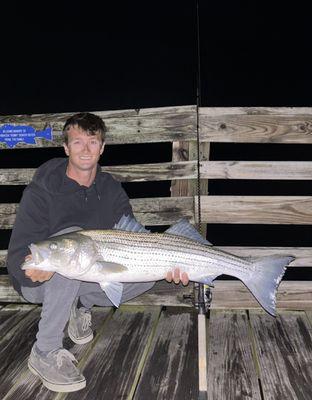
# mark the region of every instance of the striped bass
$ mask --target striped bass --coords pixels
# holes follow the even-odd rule
[[[29,246],[33,258],[23,264],[22,269],[36,269],[56,272],[68,278],[99,283],[101,287],[115,306],[119,306],[121,299],[124,282],[139,282],[156,281],[165,279],[167,272],[178,267],[189,275],[189,280],[211,286],[214,279],[223,274],[229,275],[239,279],[243,282],[264,309],[271,315],[275,315],[276,292],[288,264],[295,259],[291,256],[280,256],[276,255],[256,258],[239,257],[216,248],[203,238],[193,226],[187,220],[181,220],[163,233],[150,233],[134,219],[124,216],[112,230],[81,230],[52,237]]]

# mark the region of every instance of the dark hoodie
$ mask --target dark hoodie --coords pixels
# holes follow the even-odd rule
[[[25,272],[21,269],[21,265],[24,261],[26,255],[30,253],[28,246],[32,243],[46,239],[51,235],[67,227],[78,226],[84,229],[110,229],[118,222],[122,215],[133,215],[128,197],[119,182],[110,175],[101,171],[99,165],[93,184],[89,187],[82,186],[65,174],[68,163],[68,158],[55,158],[45,163],[38,168],[31,182],[24,191],[18,210],[9,245],[6,265],[14,287],[21,294],[20,286],[34,287],[42,284],[38,282],[33,282],[25,276]]]

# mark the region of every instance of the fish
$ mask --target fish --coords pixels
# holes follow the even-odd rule
[[[80,230],[52,237],[29,245],[32,257],[22,264],[22,270],[33,269],[56,272],[67,278],[90,282],[97,282],[110,300],[116,307],[120,306],[124,283],[157,281],[165,279],[167,273],[177,267],[188,274],[190,281],[212,286],[215,279],[221,275],[228,275],[241,280],[262,307],[272,316],[276,316],[276,293],[287,267],[296,258],[291,255],[273,255],[261,257],[242,257],[220,250],[205,239],[188,220],[182,219],[170,227],[164,233],[151,233],[133,217],[123,215],[119,222],[112,229],[102,230]]]

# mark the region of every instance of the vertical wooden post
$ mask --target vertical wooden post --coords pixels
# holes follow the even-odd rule
[[[206,342],[207,338],[206,331],[206,315],[201,311],[198,315],[198,363],[199,385],[199,400],[203,400],[207,399],[208,384],[207,383],[207,353]],[[198,186],[198,179],[194,179],[192,180],[177,180],[172,182],[171,191],[171,196],[193,196],[194,200],[198,195],[208,194],[208,181],[201,180],[200,185],[200,193]],[[172,161],[178,161],[197,160],[198,156],[197,142],[173,142],[173,148]],[[209,160],[210,143],[200,143],[199,148],[199,161]],[[200,229],[201,233],[206,239],[206,233],[207,231],[206,224],[201,224]],[[195,209],[197,209],[197,205],[194,206],[194,213],[195,215]],[[196,221],[196,215],[194,217]]]

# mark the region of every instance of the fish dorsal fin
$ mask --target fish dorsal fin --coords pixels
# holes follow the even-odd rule
[[[201,234],[197,231],[195,227],[189,223],[186,219],[182,219],[165,231],[166,234],[168,234],[186,237],[186,238],[191,239],[203,244],[211,246],[213,245],[210,242],[203,238]]]
[[[150,233],[150,231],[148,230],[141,224],[132,216],[128,215],[123,215],[119,221],[120,222],[116,223],[113,229],[120,230],[122,230],[132,232],[141,232]]]

